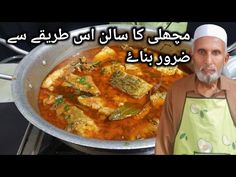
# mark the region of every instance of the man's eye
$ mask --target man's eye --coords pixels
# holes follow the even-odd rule
[[[215,55],[219,55],[220,53],[220,51],[216,50],[217,51],[213,51],[212,54]]]
[[[205,53],[205,51],[204,50],[200,50],[197,52],[201,55],[204,55]]]

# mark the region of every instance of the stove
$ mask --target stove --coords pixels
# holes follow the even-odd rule
[[[42,131],[36,127],[29,123],[26,129],[25,134],[22,140],[18,150],[17,155],[150,155],[154,154],[154,148],[150,148],[132,151],[124,150],[119,150],[115,151],[115,150],[100,149],[94,148],[75,145],[71,143],[66,142],[52,136]],[[77,148],[73,148],[73,146],[75,147]]]
[[[88,155],[88,154],[77,150],[70,147],[60,140],[52,136],[45,133],[36,127],[29,123],[25,132],[25,134],[22,140],[18,150],[17,155]]]

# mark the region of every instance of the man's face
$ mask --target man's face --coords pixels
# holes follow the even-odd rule
[[[195,72],[199,80],[205,83],[210,83],[217,80],[220,76],[224,65],[227,61],[229,56],[227,52],[226,53],[225,43],[221,40],[219,38],[207,36],[208,37],[202,37],[198,39],[194,42],[194,47],[192,53],[193,62],[194,66]]]

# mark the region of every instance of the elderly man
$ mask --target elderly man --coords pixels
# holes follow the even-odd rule
[[[236,81],[232,80],[221,75],[221,72],[229,57],[229,56],[226,50],[227,44],[227,35],[224,29],[218,25],[207,24],[198,27],[195,32],[191,56],[194,67],[195,73],[175,82],[169,90],[166,99],[161,116],[159,129],[158,131],[156,143],[156,154],[236,154],[236,93]]]

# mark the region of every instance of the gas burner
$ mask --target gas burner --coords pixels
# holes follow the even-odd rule
[[[18,150],[17,155],[86,155],[86,153],[82,152],[79,151],[68,146],[60,140],[52,136],[45,133],[29,123],[24,136],[22,140],[21,144]]]
[[[40,130],[36,127],[29,123],[22,141],[17,153],[19,155],[153,155],[154,153],[154,148],[143,149],[134,151],[122,150],[114,150],[100,149],[88,147],[81,146],[66,142],[58,139],[48,134],[47,134]]]

